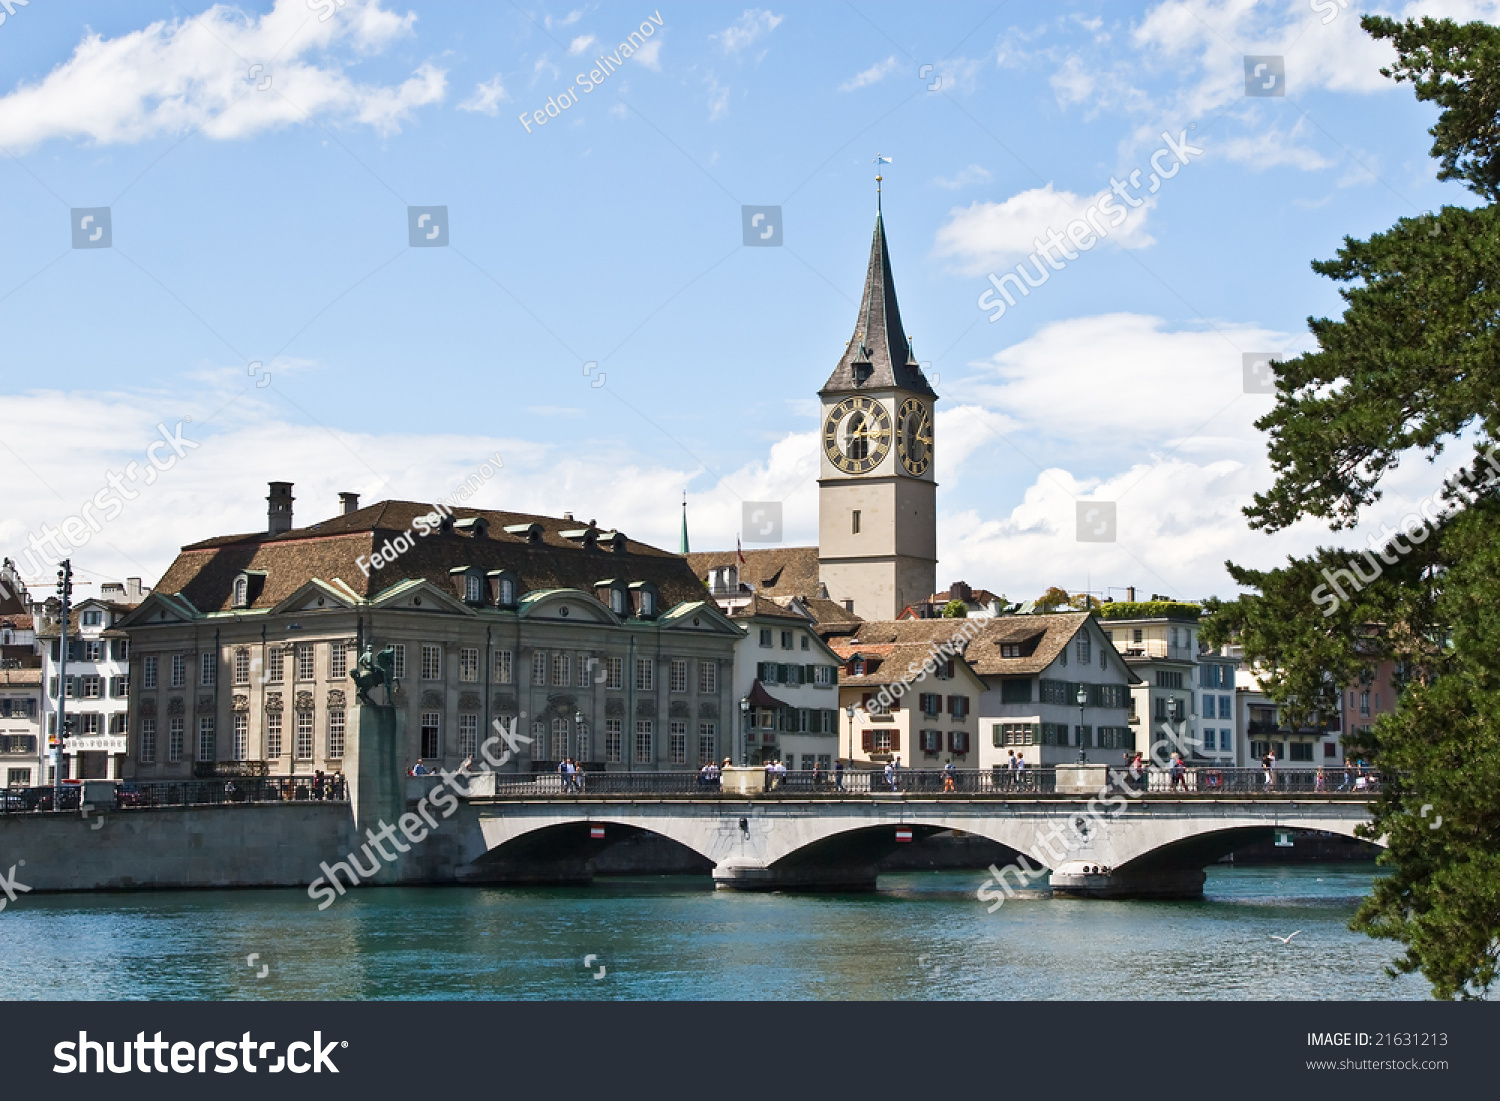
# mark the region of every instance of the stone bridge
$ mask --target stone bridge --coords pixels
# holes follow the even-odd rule
[[[468,831],[465,878],[495,882],[587,882],[591,860],[612,844],[646,832],[666,838],[702,857],[720,888],[759,890],[872,890],[880,860],[906,842],[949,829],[987,838],[1009,849],[1019,869],[1000,886],[1021,886],[1021,870],[1050,869],[1053,892],[1091,897],[1189,898],[1201,895],[1206,867],[1236,849],[1270,838],[1276,829],[1319,830],[1350,836],[1369,819],[1366,794],[1302,796],[1248,795],[1131,796],[1116,792],[1093,795],[979,796],[876,793],[859,796],[667,796],[475,797],[468,802],[477,829]]]

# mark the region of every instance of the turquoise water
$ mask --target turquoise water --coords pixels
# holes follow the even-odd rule
[[[1122,902],[1013,898],[992,915],[974,894],[986,877],[981,871],[883,875],[877,894],[825,896],[715,892],[705,881],[673,878],[600,880],[592,887],[551,889],[391,888],[352,892],[321,913],[302,890],[22,896],[0,915],[0,999],[1169,999],[1419,999],[1428,995],[1420,977],[1387,978],[1382,971],[1395,946],[1351,934],[1345,926],[1376,873],[1373,864],[1328,866],[1211,868],[1202,902]],[[1302,930],[1287,946],[1270,938]]]

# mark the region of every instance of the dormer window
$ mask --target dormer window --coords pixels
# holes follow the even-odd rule
[[[516,601],[516,584],[512,578],[506,577],[500,580],[497,593],[497,604],[504,606],[514,605]]]
[[[629,586],[636,616],[640,618],[653,618],[657,615],[658,607],[658,598],[655,585],[649,582],[635,582]]]
[[[852,367],[853,380],[856,385],[861,385],[870,379],[873,373],[873,365],[869,363],[855,363]]]
[[[233,607],[238,608],[245,608],[248,604],[248,578],[241,576],[234,581],[233,598]]]
[[[232,586],[232,606],[237,609],[250,608],[260,595],[266,578],[266,571],[254,570],[243,570],[236,576]]]
[[[455,587],[455,591],[464,602],[472,606],[482,606],[485,602],[485,577],[478,569],[471,567],[455,567],[449,571]]]
[[[457,531],[468,534],[477,539],[487,538],[489,525],[487,520],[482,517],[473,517],[455,521],[453,526]]]
[[[496,605],[503,608],[512,608],[516,606],[522,589],[519,578],[510,570],[492,570],[487,575],[491,583]]]

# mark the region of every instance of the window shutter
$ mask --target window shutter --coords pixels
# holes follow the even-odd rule
[[[873,751],[873,730],[866,728],[862,733],[862,748],[864,752],[868,753]]]
[[[900,752],[901,748],[900,739],[900,732],[897,730],[892,730],[890,735],[891,739],[891,748],[893,753]]]
[[[51,659],[55,662],[59,661],[60,653],[60,644],[59,640],[53,640],[51,644]],[[1351,707],[1353,706],[1352,699],[1352,691],[1351,694]]]
[[[956,751],[956,732],[952,731],[949,731],[947,736],[948,742],[948,749],[951,753]]]
[[[804,683],[815,683],[816,679],[816,665],[808,664],[803,667],[804,673]]]
[[[50,698],[56,699],[58,696],[59,678],[55,676],[50,678],[48,692]],[[54,647],[57,645],[54,642]]]

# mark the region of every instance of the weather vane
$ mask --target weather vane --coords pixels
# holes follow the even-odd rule
[[[873,161],[877,166],[877,174],[875,178],[877,183],[877,208],[879,211],[881,200],[881,181],[884,179],[879,166],[883,164],[888,164],[892,163],[891,158],[878,154]]]

